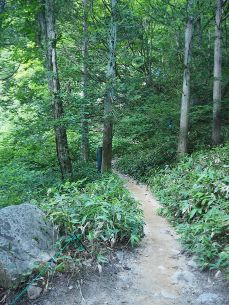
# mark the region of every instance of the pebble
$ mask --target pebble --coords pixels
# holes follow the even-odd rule
[[[197,263],[192,259],[188,261],[187,264],[188,266],[194,269],[197,269],[198,267]]]
[[[194,280],[194,276],[191,272],[187,271],[179,271],[175,273],[174,274],[172,277],[173,282],[176,283],[181,282],[192,283]]]
[[[175,295],[172,293],[165,291],[161,291],[161,293],[160,293],[163,298],[170,299],[176,299],[176,295]]]
[[[42,291],[42,288],[41,288],[37,286],[31,286],[27,291],[28,298],[31,300],[33,300],[37,299],[40,295]]]
[[[164,271],[165,270],[167,269],[163,266],[159,265],[158,268],[159,269]]]
[[[128,271],[132,269],[131,268],[127,266],[123,266],[123,269]]]
[[[222,271],[218,270],[215,275],[215,276],[213,277],[218,278],[221,276],[221,272]]]
[[[118,260],[122,262],[124,259],[124,252],[122,251],[118,251],[117,250],[116,255],[118,259]]]
[[[212,304],[216,305],[217,303],[216,304],[217,300],[219,303],[220,301],[219,295],[218,295],[214,293],[204,293],[200,295],[197,299],[197,304],[202,304],[207,305]]]

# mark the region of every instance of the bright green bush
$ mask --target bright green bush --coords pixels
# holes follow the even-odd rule
[[[229,147],[228,144],[223,147],[213,149],[207,152],[200,152],[186,157],[173,167],[160,170],[159,174],[155,172],[149,180],[152,189],[161,202],[163,206],[161,213],[169,218],[173,223],[181,235],[181,239],[188,250],[197,256],[200,264],[203,268],[207,267],[214,268],[229,268],[229,249],[228,244],[229,240],[228,236],[229,232],[229,167],[228,163]]]
[[[81,185],[86,182],[82,181],[74,183],[67,182],[58,189],[50,189],[48,193],[48,198],[42,202],[41,207],[45,212],[50,220],[52,220],[58,227],[62,235],[68,235],[74,233],[79,234],[86,244],[88,249],[92,252],[97,251],[102,248],[108,248],[116,244],[121,243],[131,244],[133,246],[138,244],[141,238],[143,229],[143,214],[138,204],[124,187],[122,182],[116,175],[103,176],[101,180],[97,180],[96,182],[87,184],[83,190]]]
[[[24,202],[28,202],[34,199],[39,199],[45,195],[48,188],[56,184],[60,183],[60,175],[55,153],[54,142],[48,139],[46,142],[46,135],[41,136],[21,135],[18,130],[18,133],[7,133],[3,139],[0,132],[0,208],[6,206],[16,204],[20,204]],[[43,144],[45,141],[45,147]]]
[[[55,144],[49,138],[46,142],[45,151],[40,142],[18,143],[14,145],[12,143],[14,138],[9,136],[5,141],[0,141],[0,208],[10,205],[16,204],[20,204],[24,202],[28,202],[34,199],[39,200],[45,196],[48,188],[61,184],[61,179],[59,167],[55,152]],[[101,176],[96,169],[95,163],[86,163],[75,161],[73,163],[74,181],[85,179],[85,183],[91,182],[97,179]]]
[[[10,205],[19,204],[30,201],[33,199],[38,199],[43,197],[46,193],[47,188],[60,182],[59,176],[59,172],[54,169],[32,169],[28,166],[20,162],[12,161],[0,169],[0,208]]]

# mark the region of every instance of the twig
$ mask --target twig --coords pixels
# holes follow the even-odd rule
[[[79,280],[77,280],[78,286],[81,296],[83,302],[87,304],[87,303],[83,295],[81,287],[81,284]],[[81,279],[81,281],[82,281],[82,280]]]
[[[4,295],[2,299],[1,298],[0,303],[4,303],[7,297],[7,295]]]

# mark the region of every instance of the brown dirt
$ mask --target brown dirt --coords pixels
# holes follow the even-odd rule
[[[177,236],[165,219],[157,215],[156,211],[159,205],[145,185],[140,185],[126,176],[121,176],[125,180],[126,186],[136,199],[141,202],[145,218],[145,236],[142,241],[140,247],[131,252],[124,250],[118,250],[113,264],[106,266],[101,274],[97,271],[72,278],[60,273],[50,285],[48,291],[42,294],[39,299],[34,301],[22,300],[21,304],[46,305],[119,305],[125,304],[134,305],[197,305],[201,304],[212,305],[229,305],[229,292],[226,281],[223,275],[218,272],[204,273],[199,270],[192,258],[186,256],[183,252]]]

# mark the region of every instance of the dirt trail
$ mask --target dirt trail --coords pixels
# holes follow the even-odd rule
[[[196,264],[193,259],[184,255],[178,237],[166,220],[162,217],[157,215],[157,211],[159,204],[148,189],[146,185],[138,184],[127,176],[121,176],[125,181],[126,187],[142,205],[145,221],[145,237],[135,258],[131,258],[128,265],[134,271],[129,274],[131,285],[127,292],[128,304],[137,305],[170,305],[174,304],[178,305],[195,304],[229,305],[229,292],[228,287],[224,286],[220,280],[216,280],[213,275],[200,273]]]
[[[176,278],[175,272],[178,270],[183,270],[184,264],[182,257],[179,257],[181,249],[179,244],[176,239],[176,235],[169,226],[165,219],[157,215],[156,211],[159,206],[157,202],[148,191],[146,186],[138,185],[130,179],[126,178],[126,186],[138,201],[141,202],[144,213],[145,223],[145,237],[142,243],[141,249],[138,256],[135,261],[133,259],[128,263],[134,271],[134,275],[132,279],[133,284],[130,290],[128,290],[129,298],[127,299],[132,299],[131,304],[160,305],[174,304],[174,299],[176,303],[182,289],[181,284]],[[191,273],[185,276],[189,276],[192,277]]]
[[[229,290],[222,274],[208,273],[201,273],[198,269],[193,259],[182,254],[182,250],[175,233],[171,228],[165,219],[157,215],[156,210],[158,207],[158,203],[144,185],[139,185],[128,177],[122,176],[125,181],[126,186],[136,199],[141,202],[145,217],[145,235],[139,248],[131,252],[123,250],[116,253],[117,257],[114,264],[106,267],[101,274],[94,272],[87,274],[82,278],[69,278],[65,275],[59,275],[51,285],[49,291],[45,293],[36,301],[24,301],[20,304],[47,305],[120,305],[124,304],[135,305],[197,305],[201,304],[212,305],[229,305]]]

